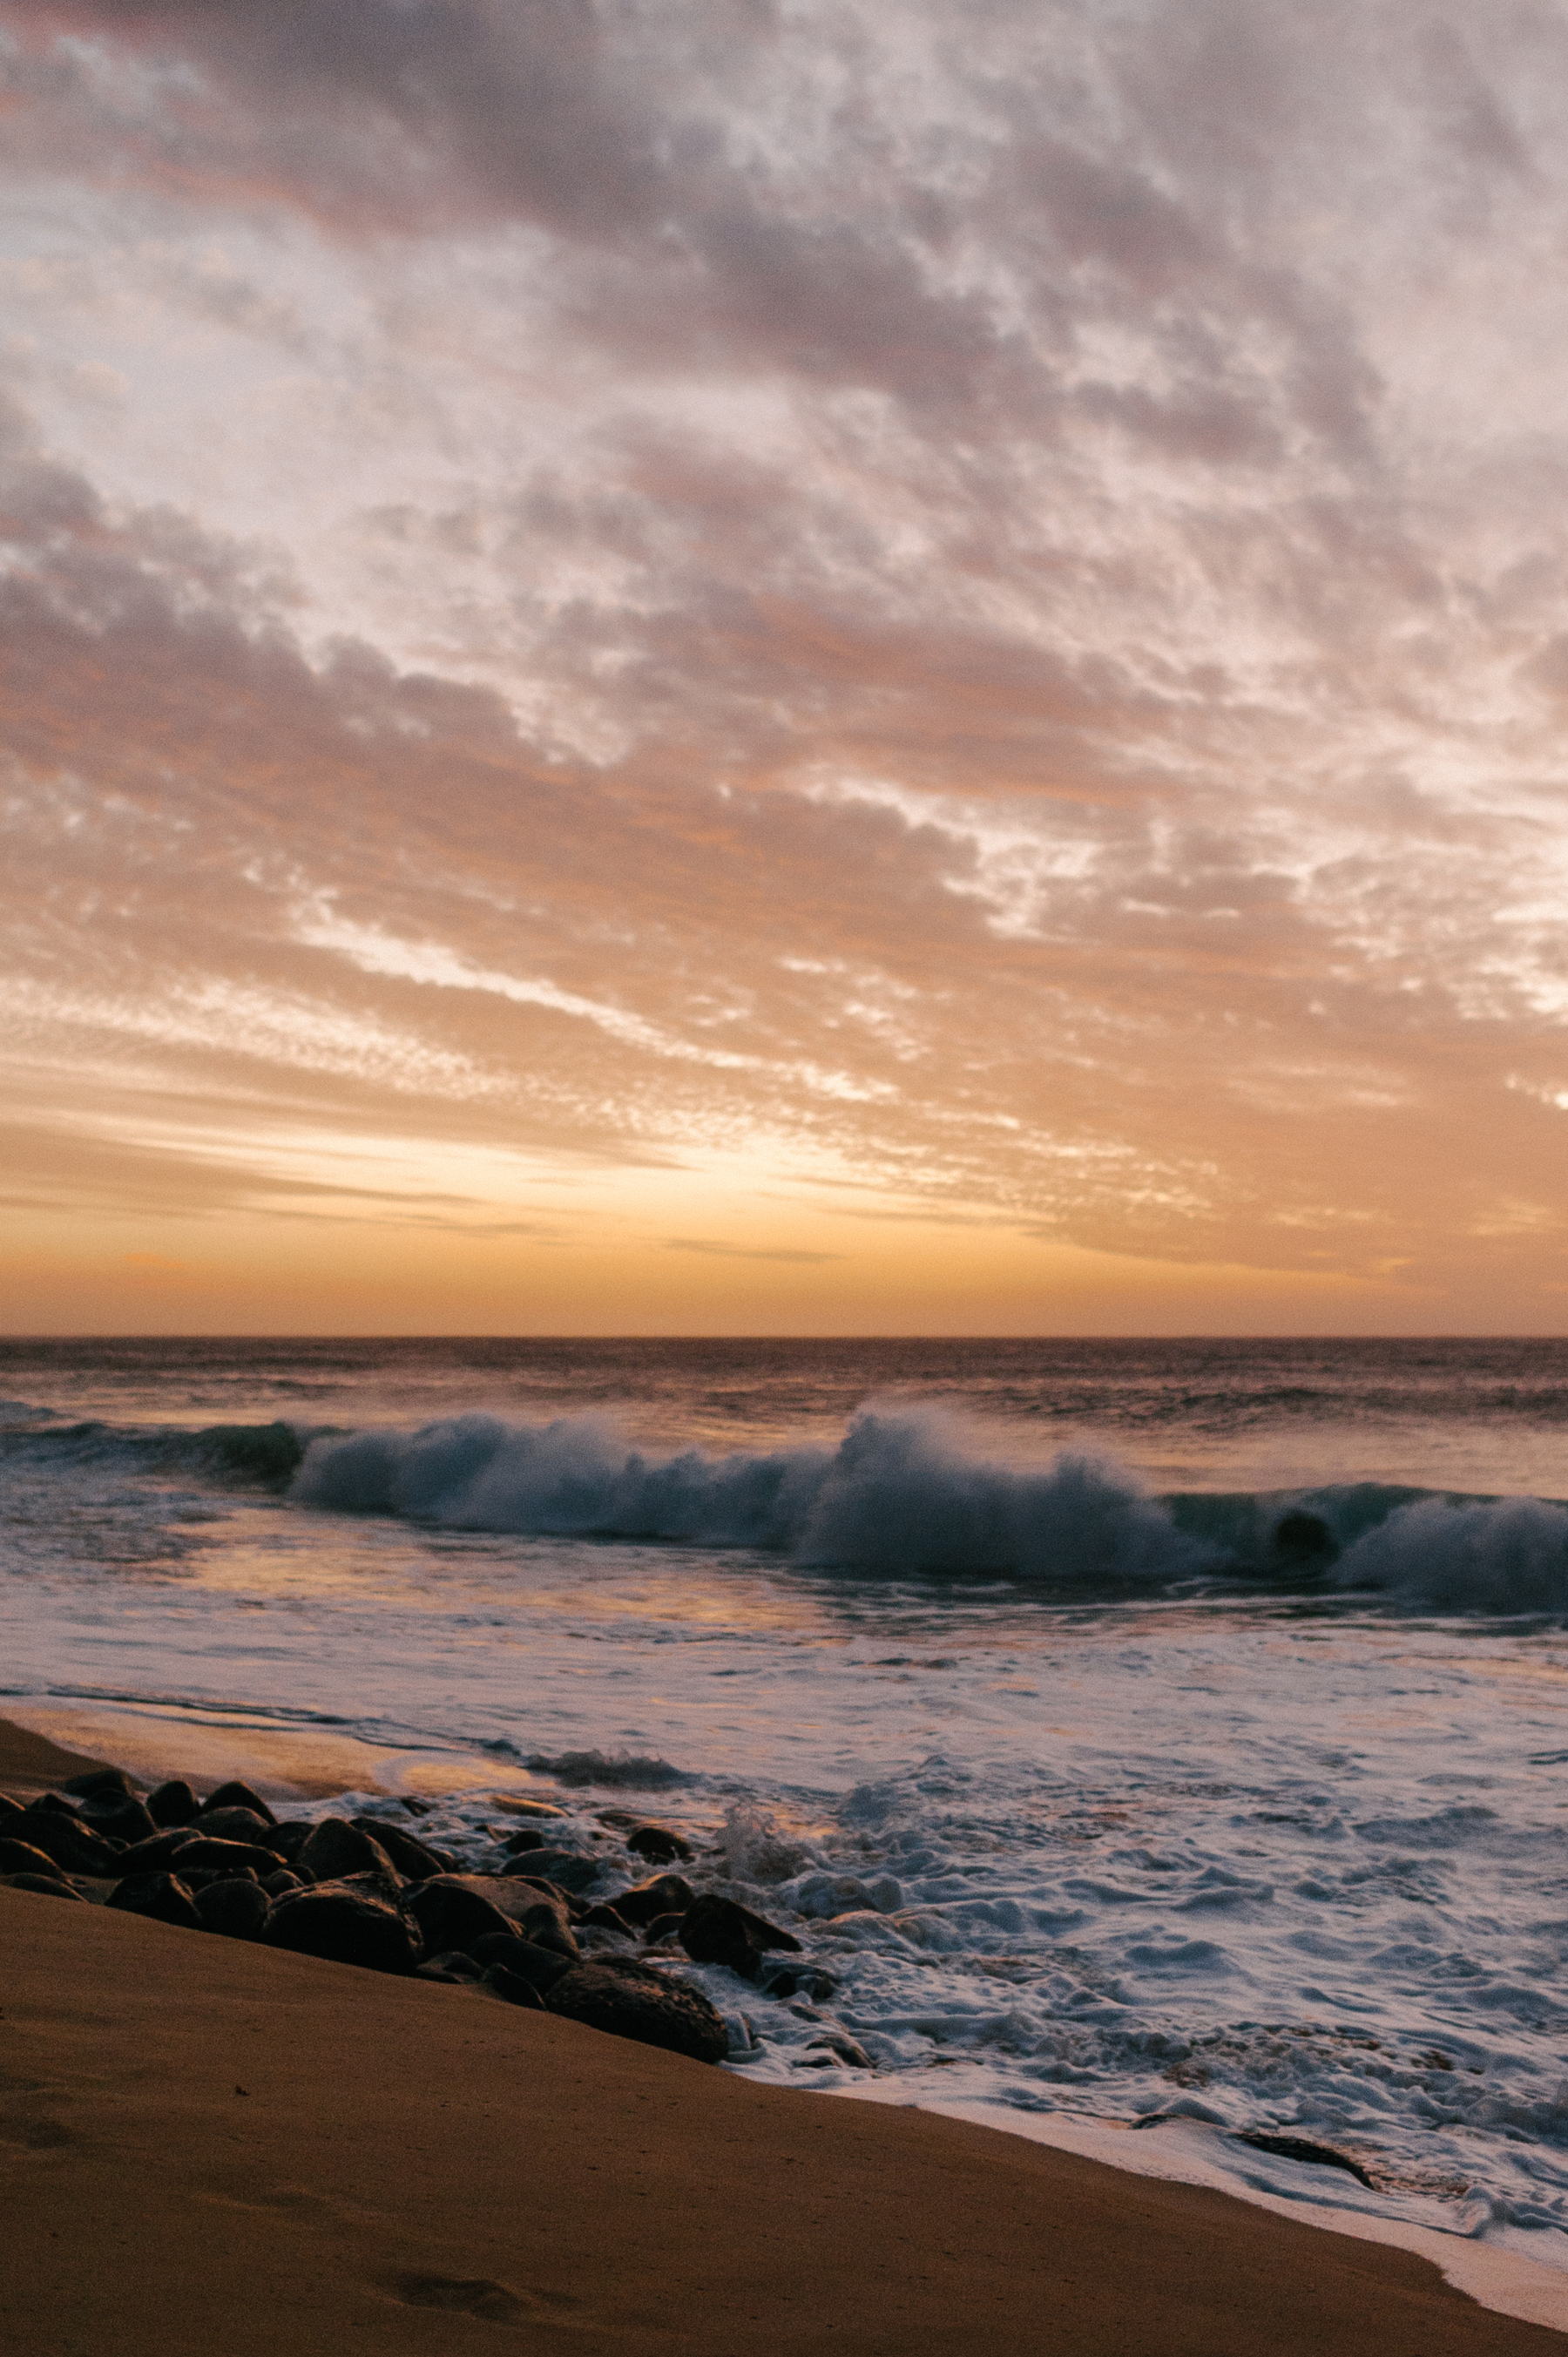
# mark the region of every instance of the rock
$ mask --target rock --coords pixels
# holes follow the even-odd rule
[[[749,1980],[757,1980],[764,1953],[774,1949],[801,1953],[800,1941],[729,1899],[710,1892],[696,1899],[687,1911],[679,1932],[681,1943],[694,1962],[722,1964]]]
[[[843,2031],[833,2031],[811,2040],[807,2050],[807,2055],[794,2062],[794,2068],[824,2068],[838,2065],[855,2068],[871,2069],[875,2067],[870,2058],[857,2041]]]
[[[829,1975],[812,1967],[782,1966],[771,1969],[760,1982],[764,1995],[781,2000],[801,1995],[815,2002],[823,2002],[833,1995],[836,1985]]]
[[[243,1781],[236,1780],[222,1784],[202,1803],[201,1813],[205,1817],[222,1810],[240,1808],[246,1810],[271,1826],[278,1822],[267,1803]]]
[[[425,1960],[415,1968],[417,1976],[440,1982],[459,1983],[468,1986],[478,1986],[485,1977],[484,1968],[464,1952],[452,1949],[433,1956],[427,1954]]]
[[[110,1802],[86,1801],[82,1805],[81,1821],[104,1838],[131,1846],[156,1835],[158,1829],[145,1806],[135,1796],[119,1795]]]
[[[202,1926],[192,1891],[183,1880],[168,1873],[135,1875],[120,1880],[106,1900],[108,1908],[126,1911],[183,1928],[199,1930]]]
[[[654,1863],[666,1864],[677,1859],[689,1860],[693,1855],[692,1845],[683,1837],[671,1829],[654,1823],[645,1823],[637,1825],[624,1836],[627,1849]]]
[[[640,1927],[665,1914],[683,1915],[693,1902],[694,1894],[690,1885],[680,1875],[662,1875],[610,1896],[608,1902],[626,1922]]]
[[[193,1829],[200,1837],[240,1841],[271,1850],[271,1836],[274,1822],[270,1816],[265,1818],[252,1810],[237,1804],[220,1809],[205,1808]]]
[[[542,1900],[516,1919],[517,1927],[523,1937],[537,1946],[575,1963],[581,1953],[564,1905]]]
[[[40,1803],[27,1808],[20,1818],[8,1821],[8,1834],[47,1856],[55,1866],[71,1873],[102,1877],[120,1873],[119,1850],[69,1812],[62,1815],[58,1810]]]
[[[274,1900],[288,1891],[306,1888],[300,1878],[286,1867],[279,1867],[274,1871],[260,1878],[260,1887]]]
[[[710,2063],[723,2061],[728,2050],[728,2038],[722,2018],[702,1993],[685,1983],[669,1980],[653,1970],[619,1959],[596,1961],[575,1966],[553,1985],[544,1999],[547,2011],[603,2031]]]
[[[633,1927],[627,1923],[615,1908],[607,1902],[600,1902],[587,1909],[579,1920],[583,1927],[607,1930],[630,1939],[636,1936]],[[681,1919],[671,1917],[665,1920],[673,1923]]]
[[[670,1913],[655,1918],[642,1929],[644,1941],[650,1945],[678,1933],[684,1918],[683,1913]]]
[[[546,1846],[545,1836],[537,1830],[523,1828],[505,1837],[501,1846],[510,1856],[543,1849]]]
[[[1265,2153],[1307,2164],[1329,2167],[1349,2173],[1369,2190],[1379,2190],[1374,2180],[1361,2163],[1334,2148],[1302,2137],[1254,2130],[1240,2132],[1237,2141]]]
[[[122,1801],[137,1797],[135,1788],[125,1771],[118,1768],[106,1767],[90,1770],[66,1780],[62,1786],[63,1793],[83,1800],[98,1801],[111,1806]]]
[[[588,1889],[598,1879],[602,1863],[596,1858],[585,1857],[577,1853],[554,1849],[526,1852],[529,1874],[533,1877],[551,1880],[567,1892],[579,1893]]]
[[[52,1876],[55,1872],[54,1862],[50,1857],[30,1843],[7,1837],[0,1837],[0,1875],[10,1876],[19,1874]]]
[[[370,1835],[389,1857],[396,1871],[412,1880],[421,1880],[455,1870],[456,1861],[448,1854],[430,1848],[405,1829],[387,1821],[362,1816],[349,1821],[358,1829]]]
[[[188,1829],[182,1827],[160,1833],[128,1848],[116,1858],[114,1870],[121,1877],[137,1873],[167,1871],[181,1850],[197,1838]]]
[[[470,1885],[470,1878],[436,1877],[405,1892],[404,1904],[418,1921],[427,1951],[470,1950],[474,1943],[489,1936],[516,1937],[516,1927],[511,1918],[483,1893]]]
[[[522,1937],[491,1933],[475,1943],[473,1953],[475,1960],[487,1973],[499,1966],[528,1983],[542,1995],[576,1966],[575,1961]]]
[[[378,1871],[397,1879],[395,1867],[388,1853],[374,1837],[340,1818],[326,1818],[317,1824],[289,1863],[303,1866],[318,1882],[366,1871]]]
[[[508,2002],[526,2008],[546,2010],[544,1997],[532,1983],[502,1964],[498,1964],[488,1971],[485,1977],[486,1985]]]
[[[510,1914],[519,1916],[542,1897],[565,1910],[568,1921],[575,1922],[585,1919],[589,1902],[545,1878],[508,1871],[504,1876],[475,1878],[477,1885],[494,1894],[496,1902]]]
[[[37,1811],[46,1811],[75,1820],[79,1813],[76,1803],[59,1792],[48,1791],[27,1804],[26,1813],[30,1813]]]
[[[268,1846],[291,1865],[295,1861],[315,1828],[310,1820],[286,1820],[275,1823],[268,1837]]]
[[[187,1825],[193,1823],[200,1813],[201,1803],[190,1786],[181,1779],[160,1783],[147,1797],[145,1805],[156,1825],[166,1828]]]
[[[286,1896],[274,1904],[262,1937],[265,1944],[390,1974],[409,1975],[422,1959],[424,1947],[418,1924],[393,1905],[359,1888],[329,1884]]]
[[[39,1895],[53,1895],[86,1903],[81,1893],[78,1891],[68,1882],[52,1874],[23,1871],[15,1873],[0,1874],[0,1883],[9,1888],[31,1891]]]
[[[4,1825],[7,1818],[21,1816],[24,1813],[22,1804],[7,1794],[0,1793],[0,1825]]]
[[[249,1843],[206,1837],[198,1831],[181,1843],[175,1855],[181,1875],[192,1869],[233,1875],[247,1867],[259,1877],[275,1870],[279,1862],[274,1852]],[[116,1870],[124,1871],[123,1862]]]
[[[197,1911],[204,1927],[211,1932],[252,1941],[260,1937],[271,1914],[272,1900],[253,1879],[222,1878],[210,1883],[196,1896]]]

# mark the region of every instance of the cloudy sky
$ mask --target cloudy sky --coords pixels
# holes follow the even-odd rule
[[[9,1330],[971,1331],[1568,1331],[1568,5],[1552,0],[0,0],[0,582],[6,952],[0,978],[0,1320]]]

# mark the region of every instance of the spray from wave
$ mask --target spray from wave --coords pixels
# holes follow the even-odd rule
[[[1208,1550],[1178,1531],[1168,1510],[1125,1472],[1086,1456],[1064,1453],[1041,1470],[1017,1470],[967,1452],[950,1418],[929,1412],[859,1415],[836,1450],[809,1448],[714,1458],[694,1449],[660,1459],[632,1447],[604,1419],[571,1417],[532,1428],[470,1415],[405,1435],[380,1431],[313,1442],[290,1492],[299,1501],[339,1511],[395,1513],[453,1527],[524,1534],[669,1540],[779,1551],[800,1564],[886,1573],[993,1573],[1102,1582],[1165,1580],[1201,1566]]]

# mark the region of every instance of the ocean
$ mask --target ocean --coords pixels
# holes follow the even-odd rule
[[[478,1863],[518,1824],[518,1798],[550,1801],[609,1891],[629,1869],[621,1835],[645,1814],[693,1838],[702,1871],[803,1939],[820,1993],[769,1998],[716,1968],[691,1968],[730,2023],[732,2070],[783,2083],[944,2108],[1112,2154],[1181,2148],[1210,2180],[1286,2202],[1349,2208],[1568,2262],[1568,1343],[1551,1341],[295,1341],[270,1340],[0,1342],[0,1714],[128,1763],[352,1785]],[[1247,2135],[1328,2147],[1353,2170],[1240,2141]]]

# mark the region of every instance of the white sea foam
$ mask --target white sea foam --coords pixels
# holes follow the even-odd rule
[[[1429,1498],[1402,1506],[1349,1546],[1335,1570],[1338,1583],[1348,1587],[1367,1587],[1438,1609],[1524,1614],[1568,1609],[1568,1507],[1535,1499],[1467,1501]]]

